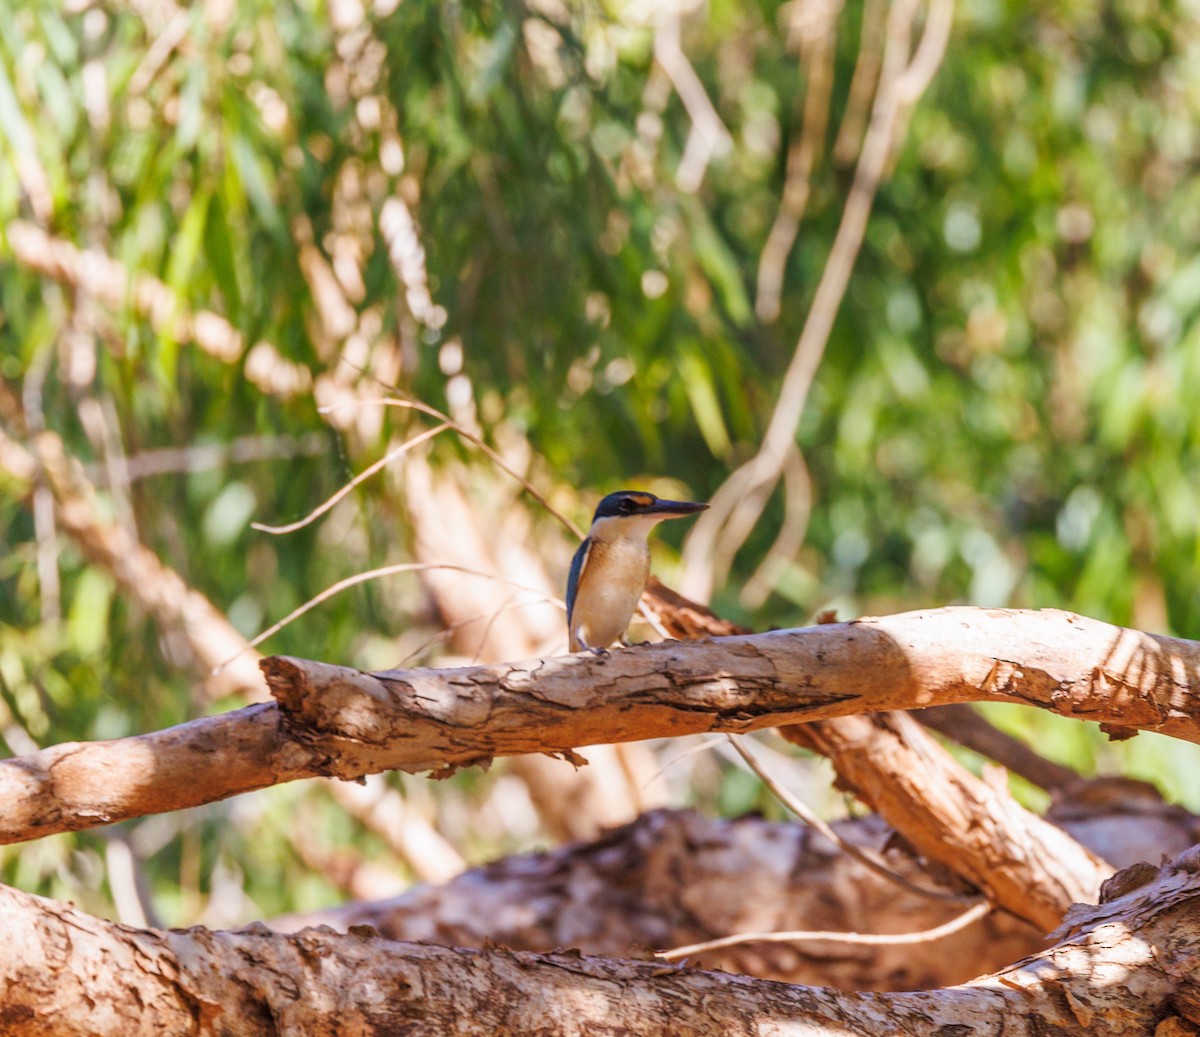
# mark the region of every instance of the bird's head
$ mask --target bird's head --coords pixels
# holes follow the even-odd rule
[[[608,495],[599,502],[593,517],[590,535],[603,539],[611,538],[616,536],[647,535],[652,527],[662,520],[686,516],[706,509],[709,504],[703,503],[660,499],[647,491],[623,490]]]

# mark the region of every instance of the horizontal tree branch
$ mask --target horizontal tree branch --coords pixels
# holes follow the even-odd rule
[[[236,931],[134,929],[98,920],[67,906],[0,886],[0,1021],[8,1037],[60,1037],[155,1034],[269,1035],[403,1032],[411,1037],[508,1033],[587,1035],[673,1033],[706,1035],[952,1033],[1142,1035],[1191,1032],[1200,1019],[1200,850],[1194,848],[1159,870],[1147,866],[1121,873],[1109,888],[1110,902],[1077,909],[1055,946],[993,975],[950,989],[892,994],[840,992],[645,962],[590,958],[568,951],[542,955],[497,948],[476,951],[389,942],[365,926],[344,935],[316,928],[285,936],[258,924]]]
[[[499,756],[547,752],[571,756],[577,746],[717,731],[738,732],[854,714],[977,700],[1024,702],[1070,717],[1150,730],[1200,742],[1200,643],[1142,633],[1057,611],[1012,611],[958,607],[699,642],[668,642],[595,656],[583,655],[451,669],[414,669],[371,674],[318,662],[272,656],[261,663],[278,706],[251,707],[158,732],[109,742],[64,745],[0,763],[0,843],[206,803],[270,784],[318,775],[355,779],[382,770],[449,772]]]
[[[598,838],[528,855],[507,857],[464,872],[445,883],[419,886],[385,900],[361,901],[269,922],[283,932],[323,923],[344,932],[352,926],[369,924],[391,939],[476,948],[492,943],[530,952],[571,945],[595,956],[630,957],[638,947],[665,948],[744,932],[807,929],[878,933],[906,933],[938,926],[961,912],[961,906],[905,892],[843,853],[806,825],[757,817],[711,818],[689,810],[655,810]],[[909,990],[952,985],[992,971],[1044,948],[1043,932],[1001,910],[917,955],[905,947],[861,948],[850,954],[841,946],[747,944],[692,956],[692,965],[790,982],[832,986],[842,989]],[[1078,782],[1070,795],[1054,805],[1051,820],[1117,867],[1180,853],[1200,839],[1200,818],[1150,798],[1149,789],[1119,778]],[[874,815],[834,823],[840,837],[886,858],[889,866],[913,882],[953,892],[948,873],[933,874],[897,842],[895,831]]]

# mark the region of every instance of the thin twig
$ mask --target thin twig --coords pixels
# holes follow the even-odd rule
[[[411,650],[397,662],[393,669],[403,668],[407,663],[420,656],[436,644],[445,640],[463,628],[496,616],[503,612],[513,611],[535,605],[545,604],[556,605],[565,611],[565,604],[555,599],[548,598],[539,591],[540,597],[535,601],[508,601],[501,607],[473,614],[449,624]],[[566,645],[565,638],[560,649],[565,650]]]
[[[123,478],[129,483],[164,475],[196,473],[229,465],[267,460],[288,459],[299,456],[315,456],[327,451],[328,441],[325,433],[315,432],[300,436],[278,435],[255,435],[239,437],[225,444],[200,444],[179,448],[173,447],[144,450],[125,458]],[[114,479],[122,478],[94,462],[84,464],[84,473],[95,482],[102,478],[109,488],[114,487]]]
[[[581,528],[569,518],[556,509],[530,482],[509,466],[497,452],[479,437],[462,426],[447,415],[422,401],[411,398],[381,398],[334,404],[320,408],[318,413],[326,413],[341,406],[391,406],[418,410],[443,422],[459,436],[479,448],[508,475],[518,482],[529,495],[578,538],[583,539],[585,535]]]
[[[324,502],[302,519],[282,526],[273,526],[256,522],[251,523],[251,529],[272,534],[286,534],[302,528],[330,510],[356,487],[395,460],[421,443],[433,438],[452,426],[448,423],[443,423],[416,435],[403,443],[369,466],[344,485]]]
[[[32,507],[36,545],[36,567],[38,581],[40,616],[43,626],[53,625],[61,618],[61,583],[59,569],[59,551],[53,494],[43,474],[39,473],[33,484]],[[43,349],[35,354],[22,385],[21,402],[24,420],[30,435],[34,436],[45,429],[45,417],[43,407],[43,390],[54,355],[53,349]]]
[[[135,96],[142,94],[149,87],[172,53],[185,37],[192,21],[193,15],[192,10],[180,8],[176,11],[163,30],[156,36],[129,80],[127,91],[128,95]]]
[[[676,4],[668,0],[659,6],[659,13],[654,32],[654,57],[671,81],[692,123],[675,179],[682,190],[690,194],[698,190],[711,159],[721,157],[732,148],[732,139],[707,94],[699,77],[682,49],[680,13]]]
[[[536,595],[542,600],[565,608],[562,602],[548,597],[541,591],[494,574],[446,563],[400,563],[356,574],[334,583],[295,609],[290,613],[246,643],[241,650],[214,668],[213,675],[218,674],[243,654],[261,643],[297,618],[343,590],[374,579],[403,572],[420,572],[434,570],[449,570],[493,580]]]
[[[843,116],[832,151],[833,161],[842,166],[850,164],[858,153],[870,109],[870,99],[875,86],[880,66],[884,40],[884,0],[865,0],[862,10],[862,22],[859,50],[849,89]]]
[[[799,447],[794,444],[783,471],[785,512],[783,523],[775,540],[750,578],[743,586],[739,599],[742,605],[752,612],[759,608],[776,586],[788,562],[793,559],[803,544],[811,511],[812,499],[812,484],[809,471]]]
[[[655,773],[648,778],[644,784],[648,785],[665,776],[666,772],[673,767],[692,756],[705,752],[722,749],[725,740],[718,735],[692,746],[676,754],[664,762]]]
[[[886,879],[910,892],[933,900],[957,903],[975,903],[977,898],[947,893],[927,888],[912,882],[892,869],[873,854],[845,840],[829,825],[805,804],[772,777],[744,745],[741,739],[727,734],[728,741],[750,768],[785,807],[848,855]]]
[[[910,945],[937,941],[962,930],[986,916],[994,907],[984,900],[947,922],[930,929],[912,933],[888,934],[866,934],[854,932],[806,931],[754,932],[733,935],[656,952],[657,957],[667,960],[676,960],[712,950],[749,943],[772,942],[834,942],[852,945],[883,946]]]
[[[643,620],[658,634],[665,640],[671,639],[671,636],[659,619],[654,613],[652,609],[640,602],[638,609],[638,613]]]
[[[885,168],[885,177],[891,176],[900,154],[900,143],[905,138],[916,102],[929,84],[945,52],[951,28],[954,0],[931,0],[921,39],[911,62],[897,85],[899,104],[895,129]]]

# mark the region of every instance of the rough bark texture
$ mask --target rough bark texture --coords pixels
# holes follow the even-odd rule
[[[492,942],[520,950],[543,951],[569,945],[590,954],[629,958],[644,946],[664,949],[743,932],[799,930],[896,933],[928,930],[956,916],[963,908],[908,893],[867,869],[803,825],[746,817],[735,820],[706,818],[694,812],[660,810],[595,840],[533,855],[507,858],[465,873],[444,884],[419,887],[388,900],[360,903],[272,921],[272,927],[287,931],[322,923],[344,931],[353,925],[370,924],[392,939],[477,947]],[[782,981],[851,989],[906,990],[951,985],[997,969],[1044,947],[1044,933],[1004,912],[996,912],[959,933],[922,946],[849,946],[843,943],[747,944],[694,956],[692,964]],[[1103,778],[1080,786],[1072,797],[1052,809],[1065,831],[1118,867],[1177,855],[1200,839],[1200,818],[1159,801],[1139,783]],[[898,846],[894,831],[875,816],[836,823],[838,833],[852,843],[885,854],[889,865],[910,880],[946,890],[922,863]]]
[[[419,669],[369,674],[327,664],[274,656],[262,662],[279,708],[255,706],[152,734],[109,742],[59,746],[0,763],[0,843],[206,803],[265,785],[319,774],[350,778],[388,769],[444,772],[504,755],[550,751],[569,755],[579,745],[716,731],[738,732],[857,713],[979,699],[1033,703],[1063,715],[1155,730],[1200,742],[1200,644],[1127,630],[1067,613],[950,608],[802,629],[687,643],[674,642],[616,651],[605,657],[583,655],[444,670]],[[104,775],[101,783],[64,779],[83,773]],[[184,777],[169,783],[161,780],[163,771]]]
[[[593,1037],[633,1033],[708,1035],[871,1034],[1141,1035],[1188,1032],[1200,1022],[1200,849],[1193,848],[1165,867],[1121,873],[1109,888],[1109,902],[1076,910],[1055,946],[993,975],[948,990],[902,993],[843,993],[645,962],[620,962],[567,952],[539,955],[496,948],[474,951],[388,942],[367,928],[344,935],[314,928],[287,937],[258,925],[234,932],[137,930],[91,918],[70,907],[0,887],[0,1028],[11,1037],[174,1035],[331,1035],[335,1034],[478,1035],[542,1033]]]
[[[1056,927],[1072,902],[1093,901],[1112,869],[1059,828],[1020,806],[1008,791],[1006,776],[1001,774],[997,786],[974,776],[937,744],[905,713],[891,713],[872,716],[848,717],[780,728],[782,737],[829,757],[838,773],[838,784],[874,809],[924,857],[979,885],[992,901],[1047,932]]]
[[[0,761],[0,843],[18,842],[64,831],[80,830],[146,814],[173,811],[319,773],[317,757],[282,731],[275,704],[255,705],[216,717],[199,719],[158,732],[104,742],[64,743],[21,757]]]

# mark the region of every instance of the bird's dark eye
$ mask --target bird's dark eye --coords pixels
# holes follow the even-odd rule
[[[628,497],[620,500],[618,507],[621,512],[626,513],[630,513],[636,510],[637,506],[636,502]]]

